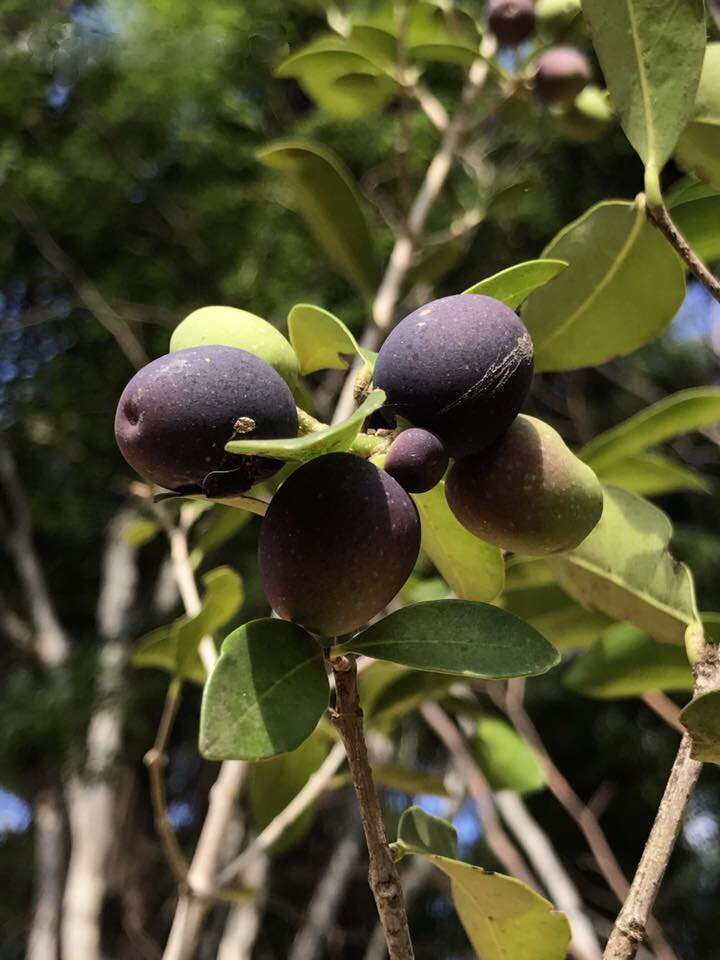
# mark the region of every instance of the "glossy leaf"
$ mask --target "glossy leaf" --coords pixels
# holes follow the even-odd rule
[[[328,739],[318,728],[295,750],[252,765],[249,777],[249,794],[250,806],[255,827],[259,831],[269,824],[289,803],[302,788],[313,773],[321,766],[328,752]],[[314,803],[300,815],[284,832],[271,851],[275,855],[285,850],[301,839],[312,825],[316,809]]]
[[[398,825],[398,834],[396,842],[392,846],[396,859],[411,853],[424,855],[433,854],[453,858],[457,856],[457,833],[455,828],[449,821],[428,813],[419,806],[410,806],[401,816]]]
[[[445,482],[443,480],[427,493],[413,495],[421,519],[422,535],[422,548],[455,594],[464,600],[488,601],[493,599],[502,591],[504,580],[504,568],[500,549],[475,537],[460,524],[448,506],[445,494]]]
[[[291,344],[298,358],[300,373],[305,375],[324,369],[335,369],[344,370],[349,367],[349,359],[358,353],[358,345],[353,335],[341,320],[327,310],[310,304],[297,304],[288,313],[288,329]]]
[[[682,464],[664,456],[648,453],[640,453],[595,469],[596,473],[602,481],[616,485],[645,496],[662,494],[679,490],[708,491],[708,484],[698,472]]]
[[[592,39],[614,104],[627,137],[656,180],[674,148],[692,110],[701,70],[706,40],[704,0],[583,0],[583,11],[591,29]]]
[[[494,678],[535,675],[545,672],[560,661],[557,651],[531,627],[497,607],[460,600],[442,600],[416,604],[394,612],[371,626],[339,648],[423,670],[477,678]]]
[[[500,604],[504,609],[527,622],[560,650],[567,650],[587,647],[596,641],[601,632],[613,621],[600,611],[586,609],[571,597],[554,582],[550,582],[508,590],[501,599]]]
[[[252,621],[231,633],[224,641],[219,658],[204,689],[200,725],[200,751],[207,760],[260,760],[295,749],[312,733],[328,703],[329,690],[321,649],[313,638],[299,626],[283,620],[270,618]]]
[[[665,514],[647,501],[620,488],[607,486],[603,515],[593,532],[574,550],[548,560],[563,587],[588,607],[598,610],[617,620],[628,620],[647,632],[657,640],[683,644],[687,626],[698,621],[692,576],[687,567],[674,559],[668,551],[672,528]]]
[[[364,420],[373,412],[381,407],[385,401],[385,393],[375,389],[348,419],[319,431],[288,439],[252,440],[240,440],[232,441],[225,446],[229,453],[256,454],[291,461],[304,462],[326,453],[349,450],[362,427]]]
[[[626,355],[658,336],[670,322],[683,301],[685,290],[684,270],[678,257],[659,231],[649,223],[643,210],[625,201],[608,201],[595,206],[561,231],[545,250],[542,256],[567,260],[569,266],[553,282],[531,294],[523,310],[523,318],[534,340],[536,369],[543,371],[573,369],[603,363],[615,357]]]
[[[371,296],[376,284],[377,270],[373,254],[373,241],[362,201],[351,175],[337,156],[324,148],[312,143],[296,140],[274,142],[258,152],[258,158],[267,166],[280,170],[288,177],[294,188],[298,206],[316,239],[343,276],[367,297]]]
[[[693,685],[692,673],[684,648],[659,642],[629,624],[617,624],[604,632],[592,648],[574,661],[564,676],[564,682],[570,689],[590,697],[609,698],[640,696],[645,692],[657,690],[668,691],[691,690]]]
[[[509,790],[522,794],[528,794],[542,789],[545,785],[545,778],[533,750],[515,731],[506,721],[495,715],[485,714],[477,721],[477,734],[473,745],[475,757],[493,791]]]
[[[533,291],[552,280],[569,265],[565,260],[539,259],[518,264],[504,270],[469,287],[464,293],[485,295],[500,300],[513,309],[517,308]]]
[[[690,735],[692,742],[692,749],[691,754],[694,759],[703,762],[720,763],[720,691],[712,691],[695,697],[680,713],[680,719]]]
[[[579,451],[578,455],[596,470],[601,469],[681,434],[717,423],[720,419],[720,389],[706,388],[694,388],[675,393],[652,405],[615,427],[599,435]]]
[[[691,120],[683,132],[676,150],[676,159],[684,169],[692,171],[696,176],[720,189],[720,43],[710,43],[706,49],[702,72]]]

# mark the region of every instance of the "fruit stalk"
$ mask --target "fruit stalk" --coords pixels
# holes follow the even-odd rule
[[[380,806],[369,763],[363,729],[363,716],[358,694],[356,661],[353,656],[342,656],[331,660],[336,692],[336,703],[331,715],[332,721],[340,736],[346,751],[353,784],[358,800],[362,824],[369,855],[369,881],[385,936],[390,960],[413,960],[414,953],[409,931],[406,909],[398,872],[389,849]]]

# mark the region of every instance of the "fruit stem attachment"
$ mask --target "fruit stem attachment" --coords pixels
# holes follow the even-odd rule
[[[363,713],[359,703],[356,660],[351,654],[329,658],[335,682],[336,702],[330,717],[345,747],[353,784],[359,804],[362,825],[369,856],[369,881],[385,936],[390,960],[414,960],[414,953],[409,931],[406,909],[397,868],[392,858],[385,831],[380,804],[373,780],[363,729]]]
[[[646,213],[649,219],[665,236],[688,268],[696,278],[708,291],[716,301],[720,302],[720,282],[705,265],[697,255],[672,219],[665,205],[661,201],[658,206],[647,202],[646,207]]]

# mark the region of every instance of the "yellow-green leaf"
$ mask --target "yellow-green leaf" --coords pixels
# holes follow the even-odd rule
[[[309,304],[297,304],[288,313],[288,329],[291,343],[298,358],[300,372],[305,375],[324,369],[348,369],[349,359],[360,351],[354,336],[341,320],[325,309]]]
[[[534,290],[546,284],[553,279],[568,266],[566,260],[538,259],[517,264],[479,282],[468,288],[464,293],[485,295],[500,300],[513,309],[517,308]]]

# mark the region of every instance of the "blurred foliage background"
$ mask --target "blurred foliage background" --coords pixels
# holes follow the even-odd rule
[[[0,860],[5,881],[0,910],[0,958],[23,957],[39,880],[34,830],[43,801],[82,767],[101,651],[97,606],[108,525],[127,501],[133,476],[115,447],[112,425],[116,400],[133,370],[107,327],[129,329],[147,358],[165,353],[173,326],[198,305],[221,303],[245,307],[283,328],[289,308],[298,301],[321,304],[361,333],[367,306],[330,267],[295,210],[286,183],[256,160],[255,152],[274,137],[307,136],[335,150],[355,174],[372,205],[378,255],[388,254],[393,239],[385,221],[394,215],[393,157],[401,123],[397,107],[346,121],[316,109],[294,81],[275,77],[276,64],[323,26],[324,11],[315,3],[284,0],[107,0],[98,4],[4,0],[0,16],[0,427],[30,509],[34,545],[71,652],[60,674],[38,665],[23,630],[32,604],[7,552],[12,504],[5,502],[0,529]],[[603,197],[632,198],[641,185],[641,166],[617,126],[592,145],[568,139],[554,117],[531,102],[506,110],[468,148],[431,216],[431,229],[444,230],[460,210],[481,211],[480,222],[436,283],[423,283],[406,298],[452,293],[515,262],[536,257],[556,231]],[[627,874],[635,867],[677,746],[677,735],[639,700],[591,701],[565,691],[559,670],[528,684],[528,707],[558,765],[584,800],[594,799],[614,851]],[[103,955],[114,958],[159,957],[174,909],[175,887],[154,831],[142,757],[153,741],[167,681],[160,671],[127,669],[122,686],[124,737],[113,771],[115,837],[102,916]],[[720,312],[693,283],[677,319],[659,342],[595,370],[537,376],[528,410],[554,423],[575,446],[669,392],[717,382]],[[679,957],[710,958],[717,955],[720,878],[720,777],[706,768],[656,909]],[[286,957],[313,889],[342,833],[355,829],[347,787],[328,795],[310,833],[276,857],[254,957]],[[720,610],[720,522],[717,432],[677,439],[674,453],[709,478],[711,493],[676,492],[657,499],[676,524],[672,549],[695,571],[701,610]],[[171,745],[167,785],[170,814],[182,845],[191,852],[203,818],[215,769],[196,754],[199,691],[192,686],[185,695]],[[614,917],[616,904],[594,866],[578,830],[546,789],[527,801],[551,838],[601,929]],[[137,545],[140,580],[122,641],[127,645],[180,612],[178,597],[166,588],[165,545],[151,526]],[[428,883],[411,908],[419,958],[469,957],[469,948],[441,887]],[[359,860],[326,947],[327,958],[362,958],[375,916]],[[256,517],[212,553],[206,567],[228,562],[243,575],[246,597],[242,620],[267,613],[255,570]],[[398,721],[391,736],[407,767],[440,771],[443,751],[414,715]],[[411,184],[420,182],[438,137],[423,114],[413,114],[406,163]],[[473,809],[462,808],[458,821],[466,858],[494,867]],[[463,75],[459,66],[432,64],[427,76],[446,107],[456,104]],[[228,907],[212,910],[199,956],[215,957]],[[332,377],[317,379],[319,413],[341,383]],[[390,822],[410,800],[396,789],[384,793]]]

